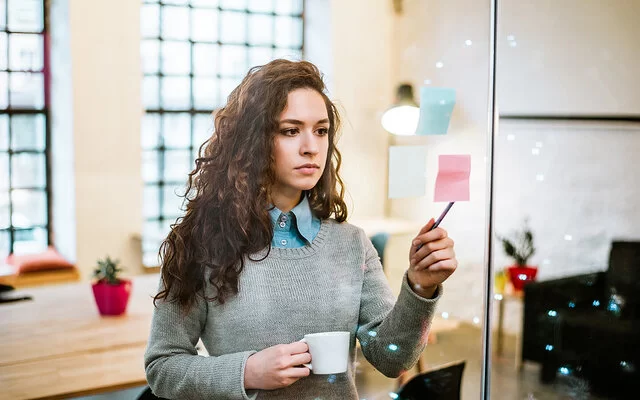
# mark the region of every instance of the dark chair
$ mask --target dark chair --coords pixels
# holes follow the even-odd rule
[[[143,392],[137,397],[137,400],[165,400],[162,398],[158,397],[154,395],[150,387],[147,386]]]
[[[383,264],[385,248],[390,235],[386,232],[382,232],[374,235],[370,237],[370,239],[379,256],[384,269],[384,262]]]
[[[524,320],[522,350],[523,359],[542,363],[541,379],[545,383],[554,379],[559,368],[588,380],[595,392],[615,396],[634,391],[640,391],[640,242],[630,242],[614,241],[611,247],[608,270],[601,272],[527,284],[524,289]]]
[[[466,362],[461,361],[427,372],[421,373],[415,376],[398,391],[398,400],[416,400],[420,399],[439,400],[459,400],[463,373]]]

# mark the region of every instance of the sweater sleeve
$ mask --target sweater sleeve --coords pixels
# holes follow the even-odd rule
[[[255,351],[250,351],[206,357],[197,354],[196,346],[207,319],[207,301],[200,297],[188,314],[184,314],[177,303],[164,300],[157,301],[152,320],[149,339],[144,357],[146,376],[149,385],[156,396],[169,399],[230,399],[246,400],[255,398],[255,391],[248,395],[244,388],[244,371],[247,358]]]
[[[396,302],[384,274],[380,260],[374,247],[365,236],[363,241],[365,249],[365,270],[360,305],[358,329],[356,333],[364,355],[371,364],[386,376],[395,378],[414,366],[427,343],[427,338],[437,303],[442,294],[442,285],[438,286],[434,298],[426,299],[419,296],[409,287],[406,271],[403,278],[401,289]]]

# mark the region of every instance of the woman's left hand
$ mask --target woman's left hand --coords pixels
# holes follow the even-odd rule
[[[432,298],[438,285],[445,281],[455,270],[458,264],[455,257],[454,246],[454,241],[450,238],[445,230],[439,227],[430,231],[435,222],[432,218],[421,230],[412,243],[409,253],[410,266],[408,272],[408,276],[409,284],[416,293],[421,296],[427,298]]]

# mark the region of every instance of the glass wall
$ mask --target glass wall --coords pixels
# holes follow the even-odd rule
[[[639,86],[640,53],[635,42],[640,30],[635,22],[640,13],[640,5],[635,2],[617,2],[606,7],[599,1],[530,2],[499,1],[497,69],[497,102],[499,113],[499,128],[496,136],[494,209],[495,233],[494,353],[491,387],[492,398],[578,399],[633,398],[637,392],[640,334],[637,309],[640,262],[640,218],[634,201],[639,188],[637,155],[640,148],[640,96],[635,88]]]

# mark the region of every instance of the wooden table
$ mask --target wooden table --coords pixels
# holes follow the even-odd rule
[[[89,282],[25,289],[20,292],[34,297],[32,301],[0,304],[0,399],[60,399],[140,386],[146,383],[143,360],[153,309],[152,296],[157,290],[159,275],[153,274],[133,278],[133,288],[126,315],[116,317],[101,317],[97,310]]]

